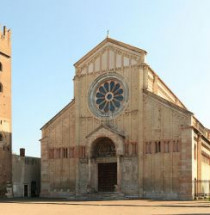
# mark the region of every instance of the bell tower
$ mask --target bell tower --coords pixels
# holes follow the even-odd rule
[[[4,26],[3,29],[0,26],[0,196],[6,196],[11,194],[12,172],[12,134],[12,127],[11,104],[11,31]]]

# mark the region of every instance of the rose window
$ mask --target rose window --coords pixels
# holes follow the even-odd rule
[[[104,74],[100,76],[96,79],[94,81],[91,85],[89,89],[89,94],[88,99],[89,107],[93,114],[98,117],[106,117],[111,119],[116,116],[126,107],[128,100],[128,87],[123,77],[120,75],[116,73],[110,73],[108,74]]]
[[[98,108],[101,112],[113,112],[120,108],[121,104],[124,99],[124,91],[120,83],[116,81],[110,80],[112,81],[107,81],[99,86],[96,92],[96,104]]]

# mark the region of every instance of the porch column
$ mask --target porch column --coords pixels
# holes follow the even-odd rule
[[[88,184],[90,187],[91,183],[91,159],[92,158],[88,157]]]
[[[120,159],[120,155],[117,155],[117,180],[118,190],[116,191],[120,192],[121,190],[121,166]]]

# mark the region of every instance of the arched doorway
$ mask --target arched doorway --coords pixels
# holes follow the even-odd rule
[[[98,172],[98,191],[101,192],[111,192],[115,191],[115,185],[117,185],[117,167],[116,152],[115,145],[112,140],[106,137],[101,138],[97,139],[93,145],[92,157],[96,159]]]

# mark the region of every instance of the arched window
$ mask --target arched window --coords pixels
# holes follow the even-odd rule
[[[0,132],[0,141],[3,141],[3,136]]]
[[[0,64],[0,73],[3,69],[3,67],[1,61]]]
[[[0,93],[3,92],[3,86],[1,82],[0,85]]]

